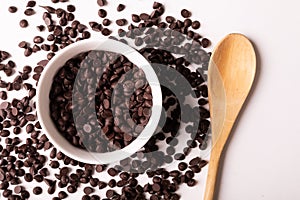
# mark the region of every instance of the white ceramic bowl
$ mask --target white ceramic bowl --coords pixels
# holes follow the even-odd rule
[[[75,43],[62,50],[48,63],[39,80],[37,92],[37,112],[40,123],[46,134],[55,147],[66,155],[79,161],[92,164],[106,164],[115,162],[127,158],[144,146],[151,137],[156,129],[160,118],[162,107],[162,96],[159,81],[155,72],[147,60],[138,52],[129,46],[114,40],[108,39],[103,41],[95,40],[86,40]],[[129,145],[120,150],[112,151],[114,152],[100,153],[90,152],[73,146],[62,136],[56,128],[50,116],[49,99],[49,95],[53,79],[58,70],[66,63],[66,61],[78,54],[91,50],[100,50],[114,52],[125,56],[134,64],[144,71],[148,82],[151,87],[153,99],[152,115],[147,125],[135,140]]]

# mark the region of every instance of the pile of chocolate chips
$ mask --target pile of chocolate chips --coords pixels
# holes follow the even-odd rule
[[[125,56],[103,51],[92,51],[82,53],[67,61],[55,76],[49,96],[51,117],[59,132],[73,145],[93,152],[105,152],[123,148],[131,143],[139,134],[148,122],[151,115],[152,99],[151,89],[146,79],[144,72],[128,60]],[[97,124],[100,124],[101,128],[97,129]],[[130,110],[127,116],[125,110]],[[96,111],[91,108],[95,107]]]
[[[24,28],[35,25],[38,31],[45,31],[49,33],[46,39],[34,34],[31,41],[20,41],[19,47],[24,49],[24,56],[31,56],[41,51],[47,51],[46,59],[39,61],[34,68],[30,65],[22,66],[16,66],[12,60],[8,61],[2,60],[0,66],[6,75],[0,79],[0,88],[2,88],[0,108],[0,133],[1,139],[0,152],[0,189],[2,197],[10,199],[31,199],[33,195],[49,194],[47,198],[55,200],[63,199],[80,190],[85,191],[82,199],[87,200],[91,199],[95,200],[99,199],[98,190],[105,190],[105,195],[101,199],[171,199],[175,200],[181,198],[177,191],[181,184],[192,186],[196,185],[195,174],[200,172],[207,162],[198,157],[189,160],[184,159],[192,149],[198,147],[204,150],[209,126],[209,113],[205,108],[207,101],[207,88],[204,82],[205,77],[201,77],[202,73],[189,71],[187,67],[191,62],[184,59],[172,58],[171,53],[184,53],[184,49],[190,52],[197,49],[197,56],[191,58],[194,63],[203,62],[202,66],[203,70],[207,67],[208,59],[202,49],[210,45],[210,41],[196,32],[200,26],[200,22],[190,20],[191,14],[186,8],[182,10],[183,21],[170,16],[162,17],[165,12],[165,8],[161,3],[155,2],[151,13],[132,14],[132,19],[119,19],[118,26],[123,27],[128,24],[128,32],[121,28],[118,32],[120,36],[125,35],[134,38],[136,46],[148,43],[154,45],[156,37],[139,38],[133,36],[140,34],[140,29],[144,27],[155,27],[171,29],[164,34],[173,36],[173,31],[188,35],[192,42],[183,46],[183,48],[177,46],[180,41],[165,39],[165,45],[170,47],[169,52],[150,47],[139,51],[153,63],[161,62],[167,66],[170,61],[174,67],[184,75],[195,88],[195,93],[198,98],[199,109],[185,108],[189,111],[200,114],[199,129],[194,130],[193,126],[186,126],[186,132],[191,134],[191,140],[188,147],[181,153],[175,153],[173,146],[176,144],[176,131],[178,124],[177,120],[181,109],[176,106],[163,128],[163,132],[156,134],[145,146],[143,152],[139,152],[131,157],[145,158],[145,153],[157,150],[156,141],[167,141],[170,145],[167,150],[167,155],[158,152],[143,161],[123,161],[119,168],[102,165],[92,165],[79,162],[66,156],[54,147],[43,132],[37,118],[35,108],[35,97],[36,92],[35,85],[29,84],[28,80],[35,80],[38,84],[39,77],[49,60],[53,58],[58,51],[77,41],[87,39],[91,36],[90,30],[95,34],[100,31],[104,37],[113,33],[109,28],[111,20],[106,18],[107,14],[105,7],[109,2],[98,0],[99,17],[104,19],[101,24],[98,19],[91,20],[88,26],[75,19],[76,7],[70,4],[65,9],[48,6],[37,7],[35,1],[29,1],[24,11],[27,19],[20,19],[20,26]],[[156,157],[163,157],[166,163],[171,163],[173,158],[179,160],[178,169],[168,171],[162,167],[151,170],[151,166],[159,166]],[[164,107],[168,108],[176,102],[176,98],[167,88],[163,88],[164,100]],[[38,8],[46,10],[41,17],[45,23],[36,25],[30,20],[30,16],[35,15]],[[17,92],[22,89],[27,91],[27,96],[16,95],[14,99],[10,101],[5,100],[12,90]],[[37,186],[30,192],[26,186],[31,182],[36,185],[44,182],[48,187],[46,192],[41,187]],[[134,168],[141,166],[142,170],[136,169],[129,172],[119,170],[130,164]],[[22,8],[11,7],[7,9],[12,13],[22,12]],[[146,175],[148,183],[144,184],[139,181],[145,179],[145,174],[138,174],[148,168]],[[105,172],[111,176],[110,180],[101,179]],[[68,0],[52,0],[53,3],[68,3]],[[6,77],[15,75],[13,82],[5,81]],[[127,8],[124,4],[115,9],[119,12]],[[166,60],[161,57],[162,53],[170,57]],[[65,4],[58,4],[54,7],[62,6]],[[166,137],[165,132],[172,135]],[[53,172],[54,176],[50,175],[49,171]],[[58,190],[57,196],[53,194]],[[177,125],[173,128],[174,121]]]

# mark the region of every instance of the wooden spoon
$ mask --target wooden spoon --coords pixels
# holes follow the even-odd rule
[[[208,76],[209,103],[211,115],[212,137],[212,146],[211,155],[204,199],[207,200],[213,200],[216,181],[220,157],[235,121],[244,103],[252,85],[255,76],[256,68],[256,58],[254,49],[250,41],[244,36],[240,34],[231,34],[227,36],[218,44],[213,53],[209,65]]]

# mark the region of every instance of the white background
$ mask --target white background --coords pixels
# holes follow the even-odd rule
[[[300,77],[300,54],[299,50],[300,40],[300,4],[298,0],[218,0],[206,0],[172,1],[164,1],[167,13],[180,17],[180,10],[185,7],[193,12],[192,19],[198,19],[202,25],[200,33],[211,39],[214,45],[227,34],[233,32],[240,32],[249,37],[256,47],[258,63],[256,81],[249,99],[237,125],[226,151],[220,179],[218,200],[251,200],[266,199],[271,200],[300,199],[299,183],[300,179],[300,124],[298,114],[300,110]],[[30,64],[34,65],[38,60],[38,55],[30,58],[24,58],[22,50],[16,47],[21,40],[31,41],[35,30],[35,26],[21,30],[18,25],[19,20],[24,16],[21,8],[17,14],[10,14],[7,10],[8,6],[13,5],[24,8],[26,1],[1,0],[0,11],[0,22],[1,28],[0,49],[6,50],[16,55],[13,59],[20,65]],[[115,19],[122,17],[129,18],[131,13],[149,12],[153,1],[139,0],[128,0],[126,1],[110,1],[106,8],[109,12],[108,18]],[[98,21],[96,0],[75,0],[70,2],[78,6],[76,13],[77,18],[86,23],[92,19]],[[198,177],[199,184],[193,189],[182,187],[180,191],[183,200],[202,199],[206,173]],[[27,17],[30,24],[42,24],[41,18],[37,16]],[[116,7],[120,3],[128,4],[124,12],[116,13]],[[40,0],[38,4],[45,5],[50,1]],[[57,4],[57,6],[64,7],[68,4]],[[80,197],[72,197],[76,200]]]

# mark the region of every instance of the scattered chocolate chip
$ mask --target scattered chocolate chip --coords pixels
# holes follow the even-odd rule
[[[103,28],[101,32],[104,36],[107,36],[111,34],[111,31],[109,29],[105,28]]]
[[[34,43],[39,44],[43,42],[45,40],[40,36],[35,36],[33,40]]]
[[[17,194],[19,194],[23,191],[23,187],[21,186],[17,186],[14,188],[14,192]]]
[[[185,9],[182,9],[181,12],[182,17],[187,18],[191,17],[191,12]]]
[[[117,11],[120,12],[124,10],[125,9],[125,5],[123,4],[119,4],[117,8]]]
[[[107,4],[106,0],[97,0],[97,4],[101,7],[106,5]]]
[[[68,12],[75,12],[76,8],[74,5],[68,5],[67,8]]]
[[[208,48],[206,47],[210,46],[210,42],[207,38],[203,38],[201,41],[201,43],[203,47],[204,48]]]
[[[61,191],[58,193],[58,197],[61,199],[64,199],[68,197],[68,195],[65,191]]]
[[[137,23],[141,21],[140,17],[138,17],[140,16],[136,14],[132,14],[132,21]]]
[[[18,8],[14,6],[10,6],[8,9],[9,12],[12,13],[16,13],[18,9],[16,9]]]
[[[86,195],[89,195],[94,192],[94,189],[91,187],[85,187],[84,190],[83,190]]]
[[[38,186],[33,188],[33,193],[36,195],[38,195],[42,194],[43,191],[41,187]]]
[[[5,91],[1,91],[0,94],[0,99],[5,100],[7,99],[7,93]]]
[[[26,7],[35,7],[36,6],[36,2],[34,1],[28,1]]]
[[[67,187],[67,191],[70,193],[75,193],[77,190],[74,186],[70,185]]]
[[[104,26],[109,26],[111,23],[112,22],[108,19],[104,19],[102,23]]]
[[[28,27],[28,23],[27,20],[23,19],[24,20],[21,20],[19,24],[21,28],[25,28]]]
[[[200,22],[198,21],[193,21],[192,24],[192,28],[195,29],[199,29],[200,27]]]
[[[35,14],[35,11],[31,8],[29,8],[25,10],[24,13],[26,16],[31,16]]]
[[[99,17],[104,18],[108,15],[107,14],[106,10],[102,9],[99,9],[98,12]]]
[[[154,2],[153,5],[153,9],[157,9],[162,6],[162,4],[158,2]]]
[[[116,19],[116,24],[120,26],[123,26],[127,24],[127,20],[125,19],[118,19],[117,21]]]

